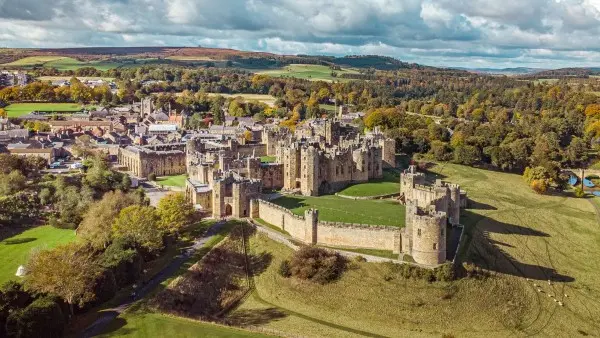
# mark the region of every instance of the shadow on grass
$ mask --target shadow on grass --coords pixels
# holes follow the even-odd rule
[[[273,321],[279,320],[288,317],[286,313],[274,307],[264,309],[238,310],[233,312],[225,319],[225,323],[229,325],[244,327],[245,326],[257,326],[267,324]]]
[[[37,238],[18,238],[14,239],[7,239],[2,242],[2,244],[6,245],[10,245],[21,244],[31,242],[37,240]]]
[[[479,267],[490,271],[539,280],[548,280],[558,282],[574,282],[574,278],[570,276],[559,274],[553,267],[549,267],[521,262],[506,251],[506,248],[512,248],[516,247],[527,255],[532,256],[535,261],[541,260],[545,261],[548,257],[546,252],[538,252],[529,248],[526,244],[530,241],[529,237],[545,238],[550,237],[547,233],[518,225],[500,222],[482,215],[475,214],[468,210],[463,210],[464,218],[470,222],[465,225],[465,235],[468,239],[469,245],[468,252],[458,253],[459,257],[464,254],[467,261]],[[514,246],[490,238],[494,233],[510,236],[516,240]]]

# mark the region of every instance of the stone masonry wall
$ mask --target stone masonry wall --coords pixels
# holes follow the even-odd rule
[[[314,243],[326,246],[338,246],[356,248],[390,250],[397,254],[400,249],[400,228],[395,227],[357,224],[317,221],[316,226],[316,234],[313,233],[311,220],[306,217],[295,215],[290,210],[269,202],[258,200],[258,213],[253,214],[266,222],[286,231],[294,238],[306,243]],[[308,210],[306,215],[309,215]]]

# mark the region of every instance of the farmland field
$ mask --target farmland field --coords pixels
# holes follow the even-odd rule
[[[467,191],[471,202],[469,209],[463,211],[461,220],[472,243],[469,251],[459,254],[473,264],[490,272],[490,277],[461,279],[451,282],[428,282],[392,276],[386,264],[356,263],[335,283],[319,285],[279,276],[278,270],[282,261],[291,255],[291,250],[260,235],[250,239],[250,254],[271,255],[272,261],[268,268],[254,279],[256,292],[229,316],[233,318],[259,312],[284,314],[272,319],[266,318],[257,325],[290,336],[322,337],[355,336],[454,336],[458,337],[545,336],[600,336],[600,287],[597,282],[600,278],[600,226],[591,201],[561,195],[543,196],[533,193],[518,175],[489,171],[449,164],[435,166],[430,170],[439,177],[458,184]]]
[[[274,106],[276,98],[270,95],[264,94],[235,94],[213,93],[207,93],[208,96],[218,96],[218,95],[222,96],[226,98],[233,98],[240,97],[247,101],[249,101],[256,100],[256,101],[264,103],[270,106]]]
[[[263,74],[275,77],[290,77],[318,81],[316,80],[328,81],[347,81],[349,80],[331,76],[332,70],[327,66],[320,65],[298,64],[292,64],[283,68],[274,70],[266,70],[258,72],[258,74]],[[333,71],[339,75],[344,74],[357,74],[358,72],[352,69],[342,68],[342,70],[337,70]]]
[[[33,111],[54,112],[76,112],[81,110],[82,106],[78,104],[74,103],[13,103],[4,108],[7,111],[8,117],[17,117],[28,114]]]
[[[37,78],[40,81],[59,81],[63,80],[67,81],[71,79],[73,77],[71,76],[41,76]],[[106,77],[90,77],[78,76],[77,78],[81,81],[91,81],[95,80],[112,81],[114,80],[114,78]]]
[[[75,232],[72,230],[59,229],[49,226],[40,226],[23,232],[20,234],[6,239],[0,242],[0,284],[12,279],[19,279],[14,275],[20,265],[25,265],[32,249],[42,249],[55,247],[55,246],[73,241],[75,238]]]
[[[319,219],[326,221],[337,222],[358,223],[375,225],[404,226],[405,218],[405,207],[393,201],[381,200],[353,200],[330,195],[317,197],[297,196],[282,196],[270,202],[274,203],[289,209],[294,213],[298,215],[304,215],[305,210],[311,208],[315,208],[319,210]]]
[[[20,59],[13,62],[0,65],[4,67],[23,67],[27,68],[32,67],[38,67],[55,68],[61,71],[68,70],[74,70],[85,67],[92,67],[103,71],[120,67],[123,63],[108,61],[96,61],[84,62],[70,57],[52,56],[34,56]]]

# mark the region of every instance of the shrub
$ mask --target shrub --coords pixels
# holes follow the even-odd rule
[[[109,269],[105,269],[94,282],[93,294],[95,295],[95,300],[87,305],[94,305],[102,303],[109,300],[114,297],[117,291],[117,286],[114,273]]]
[[[148,179],[151,181],[156,181],[156,174],[152,173],[148,175]]]
[[[547,190],[547,185],[545,181],[543,180],[533,180],[532,182],[531,180],[530,186],[534,192],[538,193],[539,194],[545,194]]]
[[[335,252],[311,246],[306,246],[295,252],[290,262],[290,269],[291,275],[300,279],[309,280],[318,283],[323,284],[334,281],[339,278],[345,269],[347,263],[345,258]]]
[[[574,193],[577,198],[581,198],[585,196],[585,192],[581,187],[577,187],[574,189]]]
[[[359,255],[354,257],[354,261],[358,263],[362,262],[366,262],[367,261],[366,258],[365,258],[362,256]]]
[[[6,332],[9,337],[61,337],[66,323],[66,319],[60,306],[55,299],[48,297],[43,297],[36,300],[24,309],[12,312],[8,318],[6,324]]]
[[[281,262],[281,263],[278,271],[281,276],[285,278],[287,278],[291,277],[290,265],[288,260],[285,260]]]

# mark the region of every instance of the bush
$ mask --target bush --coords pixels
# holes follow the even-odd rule
[[[434,269],[430,269],[408,264],[399,264],[388,261],[387,265],[389,272],[384,276],[384,280],[389,281],[393,279],[396,274],[406,279],[418,279],[430,282],[441,281],[450,281],[454,279],[454,272],[451,264],[445,264]]]
[[[95,299],[90,303],[85,305],[94,305],[102,303],[107,301],[113,298],[117,291],[117,285],[114,273],[109,269],[105,269],[94,282],[93,294],[95,295]]]
[[[6,332],[8,337],[61,337],[66,323],[65,316],[60,306],[55,299],[48,297],[43,297],[36,300],[24,309],[12,312],[8,318],[6,324]]]
[[[345,258],[335,252],[311,246],[306,246],[295,252],[289,264],[291,275],[300,279],[309,280],[321,284],[325,284],[333,281],[339,278],[345,269],[347,263]]]
[[[151,181],[156,181],[156,174],[152,173],[148,175],[148,179]]]
[[[354,261],[358,263],[364,262],[368,261],[362,256],[359,255],[354,257]]]
[[[533,191],[539,194],[545,194],[547,191],[547,185],[545,181],[543,180],[534,180],[529,184]]]
[[[285,260],[281,262],[281,263],[278,271],[281,276],[285,278],[287,278],[291,277],[290,265],[288,260]]]

